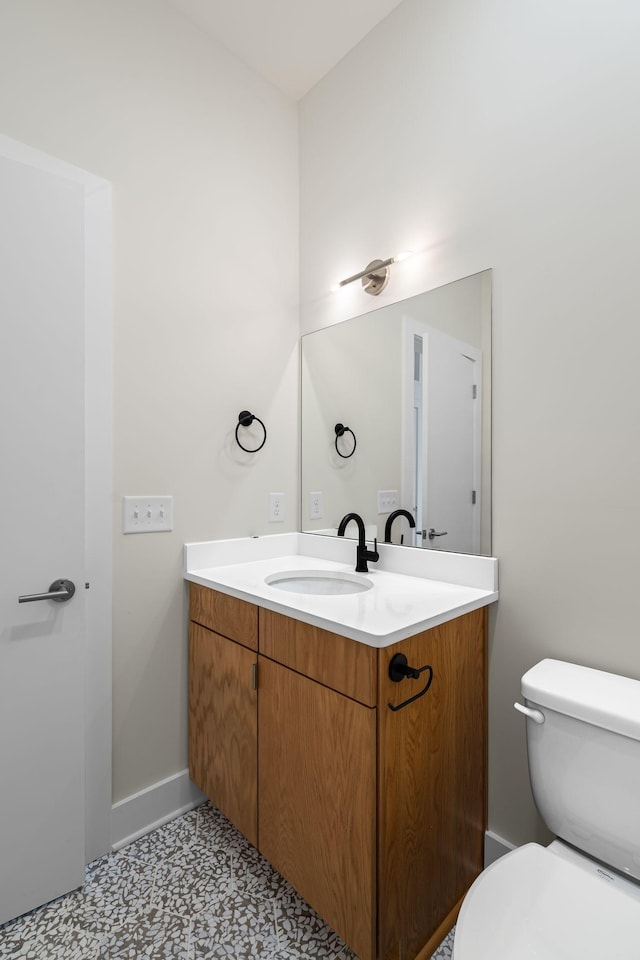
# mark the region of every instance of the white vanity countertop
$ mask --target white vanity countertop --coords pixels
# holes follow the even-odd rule
[[[353,573],[355,568],[356,543],[353,539],[291,533],[278,535],[186,544],[184,548],[184,578],[188,580],[375,647],[384,647],[498,600],[497,559],[378,543],[380,558],[377,563],[369,562],[369,573],[358,575],[371,581],[373,588],[357,594],[321,596],[287,592],[267,584],[265,577],[285,571],[308,570]]]

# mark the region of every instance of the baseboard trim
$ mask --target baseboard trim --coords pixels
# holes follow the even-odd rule
[[[504,855],[515,849],[515,845],[489,830],[485,831],[484,858],[484,864],[485,868],[497,860]]]
[[[184,770],[152,785],[112,805],[111,828],[112,850],[117,850],[175,818],[187,812],[207,799],[190,780],[188,770]]]

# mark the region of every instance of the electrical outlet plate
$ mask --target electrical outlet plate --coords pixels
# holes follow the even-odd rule
[[[173,530],[173,496],[123,496],[123,533],[127,534],[140,533],[165,532]]]
[[[283,522],[284,520],[285,497],[284,493],[272,493],[269,494],[268,519],[269,522]]]
[[[309,519],[319,519],[323,518],[323,495],[321,491],[309,492]]]
[[[387,514],[398,508],[399,499],[397,490],[379,490],[377,494],[378,502],[378,514]]]

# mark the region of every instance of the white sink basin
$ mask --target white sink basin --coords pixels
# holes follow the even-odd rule
[[[359,593],[367,591],[372,588],[373,583],[366,578],[355,574],[322,570],[291,570],[268,575],[265,579],[265,583],[272,587],[293,593],[321,596],[335,596]]]

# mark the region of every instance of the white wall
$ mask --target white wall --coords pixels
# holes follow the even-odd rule
[[[637,272],[639,207],[640,125],[635,121],[640,80],[640,7],[631,0],[541,0],[533,5],[500,0],[406,0],[306,97],[301,105],[301,265],[303,333],[489,267],[493,267],[493,550],[500,559],[501,598],[490,628],[490,826],[498,834],[518,844],[541,834],[528,783],[523,723],[512,710],[522,672],[543,656],[564,658],[640,678],[637,602],[640,466],[638,364],[640,352]],[[370,260],[409,248],[422,253],[395,266],[387,290],[371,304],[354,283],[336,296],[328,291],[335,280],[361,270]]]
[[[296,108],[160,0],[4,0],[0,13],[0,132],[97,174],[113,182],[115,291],[114,594],[114,801],[185,768],[187,728],[186,594],[181,579],[183,542],[297,528],[297,123]],[[174,494],[175,530],[169,534],[124,537],[121,532],[121,495]],[[232,437],[239,412],[246,407],[265,420],[270,438],[259,456],[241,455]],[[288,500],[285,525],[267,524],[268,491],[284,491]]]

